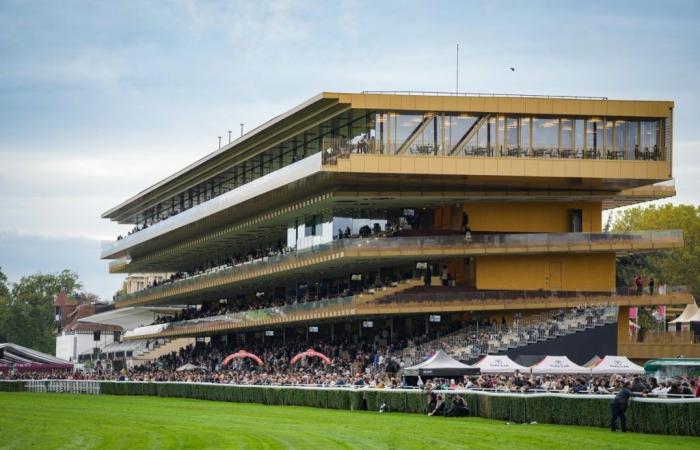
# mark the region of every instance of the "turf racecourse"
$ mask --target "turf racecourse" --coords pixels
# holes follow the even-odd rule
[[[298,407],[270,406],[171,398],[20,393],[0,393],[0,449],[87,448],[256,448],[291,448],[314,449],[349,448],[471,448],[490,449],[513,448],[580,448],[591,449],[614,448],[650,449],[671,448],[700,448],[700,438],[671,436],[612,433],[606,429],[550,425],[507,425],[503,422],[478,418],[453,419],[409,414],[341,411]]]

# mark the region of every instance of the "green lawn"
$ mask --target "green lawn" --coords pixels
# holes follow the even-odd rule
[[[604,429],[549,425],[508,425],[502,422],[477,418],[452,419],[408,414],[340,411],[298,407],[270,406],[171,398],[20,393],[0,393],[0,449],[79,448],[301,448],[305,449],[354,448],[370,449],[381,448],[573,448],[577,449],[630,448],[637,450],[667,448],[700,448],[700,438],[688,437],[612,433]]]

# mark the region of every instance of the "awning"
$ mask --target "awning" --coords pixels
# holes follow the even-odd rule
[[[595,375],[612,374],[644,374],[644,368],[632,362],[625,356],[613,356],[607,355],[596,366],[591,369],[591,373]]]
[[[684,310],[679,317],[669,322],[669,324],[682,323],[688,323],[692,321],[700,321],[700,310],[697,305],[698,304],[694,303],[687,304]]]
[[[128,307],[116,309],[102,313],[97,314],[79,319],[78,321],[84,323],[95,323],[121,326],[124,330],[132,330],[138,327],[151,324],[158,315],[172,315],[181,312],[184,306],[174,306],[172,307]]]
[[[473,366],[480,369],[481,373],[493,374],[494,373],[513,373],[517,371],[526,373],[530,372],[530,369],[517,363],[505,355],[487,355],[476,363]]]
[[[457,376],[475,374],[479,374],[479,369],[461,362],[447,355],[444,351],[440,350],[427,360],[414,366],[408,367],[403,369],[403,376]]]
[[[532,366],[532,373],[537,374],[590,374],[590,369],[580,366],[571,361],[567,356],[546,356],[542,361]]]
[[[11,369],[28,371],[33,370],[73,369],[73,364],[60,358],[22,346],[11,343],[2,343],[0,346],[2,356],[0,359],[0,368],[7,370]]]

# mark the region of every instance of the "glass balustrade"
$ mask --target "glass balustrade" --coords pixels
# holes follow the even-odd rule
[[[376,251],[387,250],[400,250],[404,253],[432,249],[454,249],[461,248],[466,252],[473,250],[476,254],[479,249],[495,250],[502,249],[506,250],[522,249],[526,252],[531,251],[559,251],[564,247],[568,249],[579,247],[590,249],[601,248],[614,250],[620,247],[624,249],[641,249],[666,248],[682,245],[682,230],[662,230],[621,233],[535,233],[513,234],[475,234],[468,239],[461,235],[417,237],[378,237],[343,239],[293,252],[261,258],[232,266],[221,266],[193,276],[118,297],[118,301],[122,301],[171,291],[178,288],[200,284],[204,289],[208,284],[229,276],[235,275],[241,278],[257,276],[260,269],[268,269],[275,265],[306,260],[320,254],[325,255],[342,252],[368,250]]]

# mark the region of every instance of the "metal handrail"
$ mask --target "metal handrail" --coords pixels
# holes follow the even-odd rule
[[[582,245],[630,243],[648,240],[661,243],[668,241],[675,242],[683,236],[682,230],[656,230],[624,233],[523,233],[474,235],[468,240],[461,235],[451,236],[407,237],[379,237],[343,239],[298,251],[274,255],[234,266],[222,266],[206,273],[170,282],[118,297],[117,301],[140,297],[156,292],[160,292],[204,280],[210,281],[234,274],[243,274],[258,270],[269,264],[289,262],[323,252],[339,252],[362,248],[377,249],[404,249],[438,246],[464,247],[477,249],[486,248],[502,248],[513,246],[529,248],[538,247]]]
[[[400,91],[384,91],[380,90],[376,91],[370,91],[364,90],[362,94],[377,94],[400,95],[434,96],[461,96],[484,97],[499,97],[522,98],[534,98],[557,99],[575,99],[598,100],[608,100],[608,97],[588,96],[558,95],[528,94],[491,93],[454,92],[440,91],[416,91],[410,90]]]

